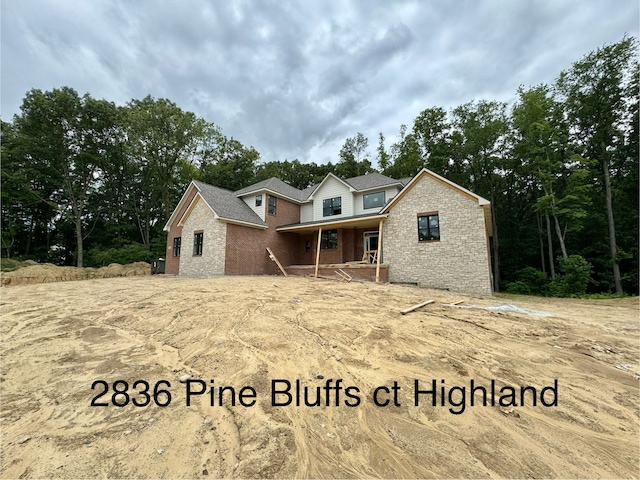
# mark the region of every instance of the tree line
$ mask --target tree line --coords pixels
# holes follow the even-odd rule
[[[218,126],[182,109],[168,99],[143,98],[120,106],[65,87],[44,92],[36,89],[27,92],[19,113],[9,122],[2,121],[2,256],[81,266],[145,260],[165,255],[166,236],[162,228],[192,178],[233,191],[275,175],[300,190],[320,181],[330,172],[344,178],[377,171],[394,178],[411,177],[425,167],[490,200],[493,216],[491,251],[495,289],[523,293],[562,295],[588,292],[638,293],[638,76],[637,39],[627,37],[588,54],[561,73],[553,84],[519,88],[514,105],[484,99],[466,103],[448,111],[436,106],[424,109],[409,126],[401,125],[397,139],[389,144],[380,132],[373,154],[367,137],[360,132],[345,141],[334,164],[303,163],[297,160],[261,162],[259,151],[223,134]]]

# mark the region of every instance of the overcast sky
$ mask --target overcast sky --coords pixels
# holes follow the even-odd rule
[[[553,82],[561,70],[602,45],[619,41],[625,33],[638,37],[640,19],[638,0],[588,0],[368,1],[277,1],[1,0],[1,117],[8,122],[18,112],[25,93],[33,88],[45,90],[66,86],[122,105],[133,98],[166,98],[223,128],[223,133],[259,150],[263,160],[336,161],[344,140],[360,131],[368,136],[373,157],[379,131],[387,137],[387,145],[396,139],[401,123],[411,126],[415,117],[425,108],[436,106],[448,109],[473,100],[514,101],[517,87]]]

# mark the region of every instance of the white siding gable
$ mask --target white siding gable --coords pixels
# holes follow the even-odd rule
[[[309,222],[313,221],[313,204],[314,203],[310,202],[308,203],[302,204],[300,208],[300,222],[302,223]]]
[[[353,208],[353,195],[348,186],[336,178],[329,176],[325,180],[313,194],[313,221],[324,220],[328,220],[350,216],[354,215]],[[342,213],[339,215],[334,215],[326,217],[323,216],[323,200],[332,198],[341,196],[342,202]]]
[[[399,188],[395,186],[391,187],[382,187],[378,189],[372,190],[367,191],[362,193],[358,193],[354,195],[354,208],[355,212],[354,215],[370,214],[377,213],[382,207],[382,206],[378,208],[364,209],[363,199],[364,195],[366,195],[383,191],[385,192],[385,204],[398,194]]]
[[[264,191],[254,193],[241,197],[244,202],[261,218],[261,220],[265,221],[265,216],[267,196],[267,192]],[[262,198],[262,202],[261,206],[256,207],[256,196],[261,194]]]

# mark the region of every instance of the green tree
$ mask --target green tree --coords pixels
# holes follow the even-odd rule
[[[609,249],[616,293],[622,294],[622,286],[618,255],[613,203],[613,192],[616,186],[612,184],[611,171],[613,162],[624,144],[625,119],[628,112],[625,99],[633,68],[637,61],[637,43],[634,37],[625,37],[620,42],[597,49],[573,64],[570,69],[561,73],[557,82],[557,89],[562,96],[571,126],[573,142],[582,157],[596,161],[600,168],[592,173],[599,177],[604,190],[606,215],[609,235]]]
[[[31,218],[33,223],[32,209],[28,207],[40,201],[37,194],[31,190],[24,155],[20,155],[17,143],[17,136],[12,124],[1,121],[1,139],[0,144],[2,149],[1,178],[1,204],[2,222],[1,237],[3,253],[7,258],[11,258],[16,247],[19,243],[20,238],[25,232],[26,219]]]
[[[501,200],[504,187],[505,172],[508,168],[505,158],[508,127],[506,115],[506,104],[499,102],[478,101],[465,104],[454,109],[452,123],[456,136],[452,135],[452,150],[454,166],[461,174],[455,175],[462,178],[454,180],[475,193],[488,199],[491,203],[493,237],[492,242],[494,287],[496,293],[500,288],[500,269],[498,215],[497,201]]]
[[[94,99],[87,93],[81,98],[74,89],[66,87],[48,92],[33,90],[28,92],[21,107],[21,114],[16,117],[14,122],[19,131],[25,157],[35,165],[42,172],[51,172],[59,183],[60,189],[53,194],[51,199],[60,205],[60,213],[67,216],[74,224],[76,243],[76,266],[83,266],[84,240],[84,229],[91,197],[97,189],[108,154],[114,143],[116,105],[107,101]]]
[[[301,163],[298,159],[291,161],[274,161],[258,164],[254,181],[257,182],[273,177],[279,178],[288,184],[294,187],[302,190],[310,186],[315,183],[315,171],[318,166],[314,163]]]
[[[382,172],[386,171],[390,165],[391,158],[385,147],[385,139],[384,135],[380,132],[378,136],[377,157],[378,169]]]
[[[422,169],[423,165],[422,153],[415,134],[411,133],[407,133],[407,125],[401,125],[398,137],[398,141],[391,145],[390,150],[390,155],[391,163],[382,173],[393,178],[413,177]]]
[[[449,166],[449,161],[451,156],[450,147],[450,130],[451,126],[447,119],[447,114],[445,110],[439,107],[432,107],[422,111],[414,121],[413,133],[417,142],[421,149],[422,165],[423,166],[439,174],[445,174]]]
[[[133,100],[128,103],[126,112],[125,125],[128,141],[127,154],[131,156],[136,165],[135,189],[137,193],[134,203],[135,214],[143,245],[150,247],[153,226],[161,225],[168,219],[185,185],[178,183],[180,160],[195,161],[195,156],[206,125],[204,120],[198,118],[191,112],[185,112],[174,103],[166,99],[158,99],[148,96],[141,100]]]
[[[370,155],[368,151],[368,140],[366,136],[359,132],[353,137],[347,138],[340,151],[339,155],[340,159],[335,168],[336,175],[343,178],[348,178],[366,174],[374,171],[369,160]]]
[[[517,175],[525,179],[537,211],[546,221],[547,242],[551,276],[555,279],[555,271],[551,223],[552,219],[563,257],[567,257],[565,238],[559,223],[557,199],[567,158],[568,140],[568,129],[563,120],[562,105],[555,101],[546,84],[527,89],[518,88],[518,100],[512,109],[511,118],[511,142]],[[544,257],[543,243],[541,239],[541,256]],[[536,216],[538,224],[542,230],[540,220]]]
[[[627,110],[626,120],[623,126],[624,138],[624,144],[613,159],[615,186],[614,196],[617,200],[614,214],[616,219],[618,247],[617,252],[620,264],[623,287],[625,291],[638,293],[639,283],[638,227],[640,223],[638,207],[640,203],[639,192],[640,153],[639,149],[640,131],[639,103],[640,84],[640,66],[637,60],[632,70],[631,79],[626,90]]]
[[[202,153],[200,160],[200,180],[228,190],[235,191],[254,183],[260,155],[254,147],[246,147],[238,140],[225,137],[218,128],[210,124],[207,129],[206,137],[208,146]]]
[[[116,142],[111,150],[108,160],[103,168],[103,177],[95,202],[96,216],[97,223],[94,231],[100,233],[93,238],[93,248],[119,248],[139,238],[136,214],[136,201],[139,195],[139,164],[129,152],[126,136],[127,107],[120,107],[118,113]]]

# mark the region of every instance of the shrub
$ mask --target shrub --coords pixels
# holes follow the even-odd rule
[[[560,259],[559,264],[559,270],[563,274],[551,282],[551,293],[555,296],[564,297],[579,296],[585,294],[590,280],[591,264],[580,255],[572,255],[567,258]]]
[[[527,267],[517,272],[517,276],[518,280],[528,285],[530,289],[531,294],[538,295],[544,295],[548,294],[549,286],[549,280],[546,274],[540,270],[532,267]]]
[[[515,294],[538,295],[548,295],[549,291],[549,280],[544,272],[532,267],[526,267],[516,272],[516,281],[507,284],[506,292]]]
[[[507,284],[506,292],[513,294],[524,294],[528,295],[532,294],[531,289],[528,284],[522,281],[516,281]]]
[[[22,261],[16,259],[10,258],[2,258],[0,261],[0,268],[2,272],[11,272],[23,267],[37,265],[38,263],[30,259]]]
[[[88,265],[99,267],[108,265],[112,263],[116,263],[124,265],[136,262],[151,262],[152,254],[148,248],[141,244],[133,243],[135,244],[129,244],[119,248],[112,248],[104,250],[96,249],[90,250],[88,254]]]
[[[1,270],[4,272],[8,272],[13,271],[23,266],[22,264],[23,263],[18,260],[7,258],[2,258],[1,261],[0,266],[1,264]]]

